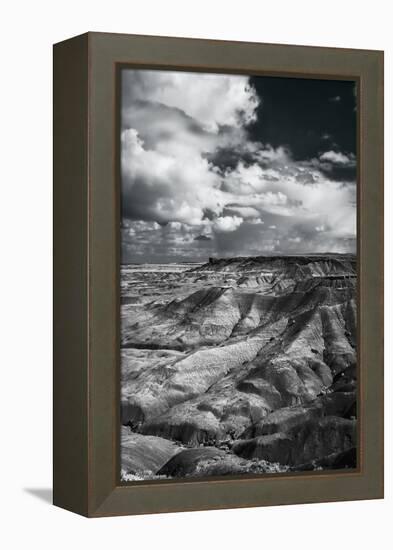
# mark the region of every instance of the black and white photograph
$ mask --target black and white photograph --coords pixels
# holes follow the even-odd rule
[[[2,521],[0,546],[6,550],[69,550],[74,547],[101,550],[128,545],[137,550],[250,550],[258,543],[272,550],[369,550],[392,539],[393,465],[393,306],[393,184],[393,166],[393,36],[389,2],[332,1],[327,4],[307,0],[199,2],[145,0],[141,2],[74,0],[53,3],[23,0],[2,4],[1,188],[2,434]]]
[[[358,468],[357,409],[357,90],[356,81],[309,78],[138,69],[125,67],[120,70],[119,154],[121,199],[120,334],[120,474],[122,483],[155,480],[330,471]]]

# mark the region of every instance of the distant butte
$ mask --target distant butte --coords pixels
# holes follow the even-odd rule
[[[199,241],[210,241],[212,240],[211,237],[209,237],[205,235],[199,235],[195,237],[194,240]]]

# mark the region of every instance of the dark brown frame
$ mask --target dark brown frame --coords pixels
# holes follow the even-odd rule
[[[383,498],[383,52],[377,51],[324,48],[95,33],[88,33],[55,45],[54,54],[54,504],[90,517],[346,500]],[[358,216],[359,334],[358,349],[361,367],[360,400],[360,467],[356,470],[302,474],[258,476],[172,481],[150,481],[124,485],[118,481],[118,437],[119,415],[118,399],[119,329],[119,188],[116,105],[116,72],[123,64],[136,67],[300,77],[357,80],[359,93],[358,124]]]

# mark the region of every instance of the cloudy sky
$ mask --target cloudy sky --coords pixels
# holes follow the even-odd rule
[[[225,256],[338,252],[356,252],[356,90],[353,82],[142,70],[123,69],[122,73],[121,134],[122,220],[122,263],[190,261],[205,261],[210,256],[221,257]]]

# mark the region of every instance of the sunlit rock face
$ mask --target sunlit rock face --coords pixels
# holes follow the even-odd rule
[[[153,477],[190,477],[356,467],[357,404],[356,361],[356,257],[349,254],[328,254],[324,255],[211,259],[205,264],[123,265],[121,275],[121,373],[122,471],[124,480],[145,479]]]

